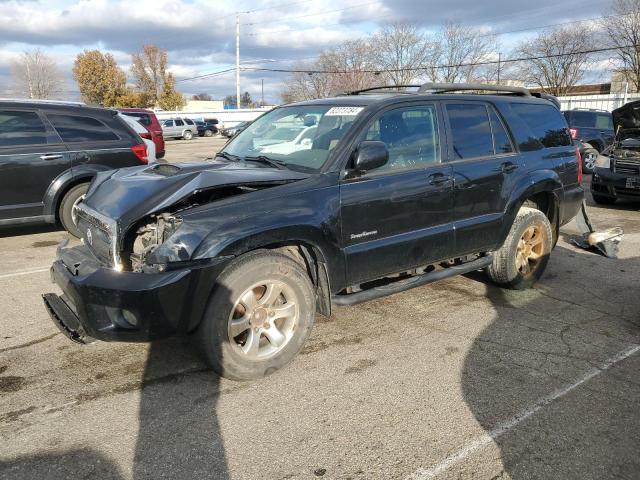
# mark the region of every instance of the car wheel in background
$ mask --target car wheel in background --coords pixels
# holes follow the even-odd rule
[[[185,130],[182,137],[184,140],[191,140],[193,137],[193,133],[189,130]]]
[[[61,223],[65,230],[75,237],[79,238],[81,237],[81,233],[76,225],[74,210],[84,197],[89,187],[89,183],[83,183],[73,187],[65,194],[60,203],[58,214]]]
[[[206,137],[210,137],[213,136],[213,131],[209,129],[206,129],[204,132],[204,136]]]
[[[552,228],[548,219],[542,211],[528,207],[522,207],[517,214],[507,238],[502,246],[494,254],[492,264],[487,268],[487,272],[492,281],[501,286],[516,289],[530,288],[541,276],[548,262],[553,244]]]
[[[589,174],[593,173],[595,166],[595,162],[599,155],[599,153],[596,149],[592,148],[588,148],[583,151],[582,157],[582,161],[583,163],[582,168],[584,173],[589,173]]]
[[[315,319],[315,296],[313,287],[305,268],[289,257],[280,253],[261,250],[244,255],[233,261],[218,278],[196,336],[201,350],[208,364],[218,373],[227,378],[238,380],[257,379],[272,373],[289,363],[298,352],[311,332]]]

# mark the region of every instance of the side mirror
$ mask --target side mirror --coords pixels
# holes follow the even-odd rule
[[[308,138],[306,138],[301,140],[300,145],[307,147],[311,147],[313,142],[312,139]]]
[[[363,173],[380,167],[388,163],[389,153],[385,143],[380,141],[362,141],[359,145],[355,153],[354,169],[359,173]]]

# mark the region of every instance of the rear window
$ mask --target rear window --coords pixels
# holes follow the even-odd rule
[[[118,140],[120,138],[102,122],[92,117],[54,114],[47,114],[49,120],[60,136],[63,141],[72,143],[75,142],[89,142]]]
[[[605,129],[613,129],[612,115],[607,112],[577,111],[572,111],[570,123],[571,126],[592,128]]]
[[[47,143],[46,129],[36,112],[0,110],[0,146],[38,145]]]
[[[123,114],[127,116],[131,117],[135,119],[141,124],[145,126],[149,126],[152,124],[151,117],[150,115],[145,113],[139,112],[120,112]]]
[[[522,151],[528,151],[537,150],[543,147],[546,148],[569,146],[573,144],[564,119],[560,112],[556,107],[549,105],[526,103],[511,103],[511,109],[529,128],[530,134],[526,141],[519,144]]]

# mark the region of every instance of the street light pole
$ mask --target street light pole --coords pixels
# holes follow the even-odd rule
[[[241,105],[240,94],[240,15],[236,13],[236,108],[239,109]]]

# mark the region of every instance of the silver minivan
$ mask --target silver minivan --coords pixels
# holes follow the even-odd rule
[[[197,127],[194,122],[189,119],[184,119],[177,118],[173,119],[162,120],[161,123],[164,139],[171,138],[180,138],[186,140],[190,140],[195,136],[197,136]]]

